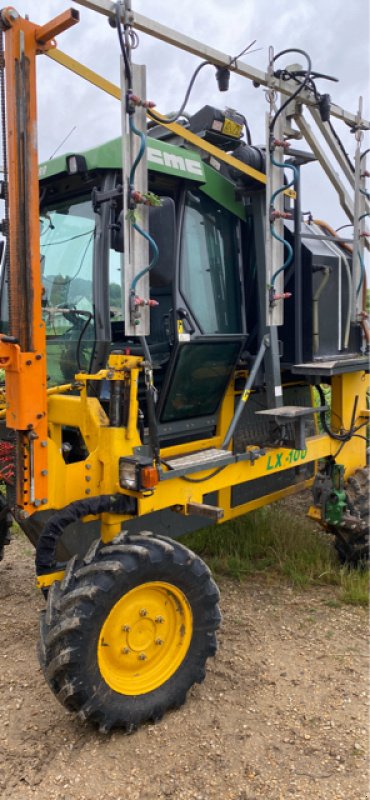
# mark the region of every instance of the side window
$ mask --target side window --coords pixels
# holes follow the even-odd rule
[[[42,301],[44,318],[46,326],[48,362],[48,374],[51,385],[72,380],[76,372],[82,369],[88,369],[94,343],[93,296],[93,260],[95,229],[94,214],[90,199],[80,198],[71,202],[44,209],[40,219],[40,244],[43,293]]]
[[[241,299],[236,221],[232,214],[207,197],[193,191],[188,191],[186,199],[181,245],[180,270],[180,290],[201,331],[206,334],[229,334],[242,332],[241,313]]]
[[[121,297],[121,276],[124,260],[124,255],[116,251],[110,246],[109,255],[109,304],[111,317],[112,321],[122,321],[124,318]]]

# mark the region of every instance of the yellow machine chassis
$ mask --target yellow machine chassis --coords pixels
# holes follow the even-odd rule
[[[80,390],[80,395],[54,394],[48,397],[48,420],[49,424],[48,461],[49,495],[43,509],[60,509],[77,500],[107,494],[129,494],[137,499],[137,517],[171,507],[186,515],[189,504],[202,503],[205,494],[217,492],[216,504],[224,510],[223,522],[306,488],[312,483],[312,478],[255,499],[233,508],[231,504],[231,487],[243,482],[251,481],[330,456],[334,456],[338,449],[338,442],[325,434],[318,434],[307,438],[305,451],[299,451],[281,447],[269,449],[255,461],[239,461],[226,466],[216,474],[209,468],[201,473],[197,472],[197,483],[191,483],[179,477],[160,482],[152,490],[139,492],[122,489],[119,480],[119,458],[132,456],[135,448],[141,445],[137,427],[138,399],[137,394],[138,380],[142,358],[115,355],[110,357],[108,368],[91,377],[85,374],[75,376]],[[367,420],[366,399],[367,381],[364,371],[332,377],[331,424],[334,429],[350,427],[354,397],[359,396],[356,426]],[[127,427],[110,427],[108,418],[97,397],[88,397],[87,386],[90,379],[127,380],[130,387],[130,408]],[[235,409],[234,377],[228,387],[221,407],[216,436],[162,449],[161,456],[164,460],[214,447],[220,448]],[[63,426],[74,427],[80,431],[88,451],[87,459],[66,465],[61,453]],[[353,438],[341,448],[340,463],[344,465],[347,477],[366,462],[365,439]],[[117,535],[128,516],[105,513],[101,515],[101,540],[108,543]],[[38,581],[45,584],[43,576]]]

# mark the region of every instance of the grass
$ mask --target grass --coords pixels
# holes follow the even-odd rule
[[[196,532],[185,537],[184,542],[205,560],[216,577],[226,575],[237,580],[242,580],[248,576],[262,574],[270,580],[284,581],[295,587],[303,589],[315,585],[332,585],[334,589],[333,603],[341,602],[356,605],[368,605],[369,569],[351,570],[340,565],[333,547],[331,537],[315,529],[311,521],[304,517],[300,518],[280,506],[269,506],[219,526],[210,527]]]

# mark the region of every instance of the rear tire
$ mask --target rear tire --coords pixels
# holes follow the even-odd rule
[[[41,613],[38,655],[48,684],[59,701],[82,720],[91,720],[104,732],[119,726],[129,732],[145,721],[157,721],[169,709],[183,705],[190,686],[204,681],[206,659],[216,653],[216,630],[220,625],[219,593],[207,566],[190,550],[174,541],[149,535],[129,536],[122,534],[106,547],[96,542],[81,562],[75,558],[69,563],[63,581],[54,583],[49,593],[46,611]]]
[[[335,546],[340,562],[349,566],[355,567],[363,565],[369,560],[369,521],[370,510],[369,506],[370,474],[370,468],[366,468],[358,469],[347,481],[345,487],[347,499],[347,506],[351,516],[357,517],[361,523],[366,522],[365,530],[352,529],[351,527],[338,529],[335,532]]]

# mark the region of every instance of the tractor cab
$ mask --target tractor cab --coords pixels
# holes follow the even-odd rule
[[[149,208],[149,233],[157,244],[159,257],[149,276],[150,290],[150,332],[146,339],[154,369],[154,379],[158,399],[156,410],[160,433],[165,439],[181,437],[185,427],[189,435],[202,428],[207,436],[214,434],[220,403],[246,340],[246,326],[242,243],[242,227],[245,217],[244,205],[236,200],[233,182],[202,161],[198,152],[185,150],[159,139],[148,139],[149,190],[158,198],[158,205]],[[141,339],[126,334],[122,297],[122,275],[125,259],[122,218],[121,141],[115,140],[84,154],[72,154],[40,165],[40,238],[43,317],[46,325],[49,386],[73,382],[76,372],[83,370],[93,373],[106,366],[109,352],[119,350],[135,355],[143,354]],[[108,385],[99,388],[102,402],[108,401]]]

